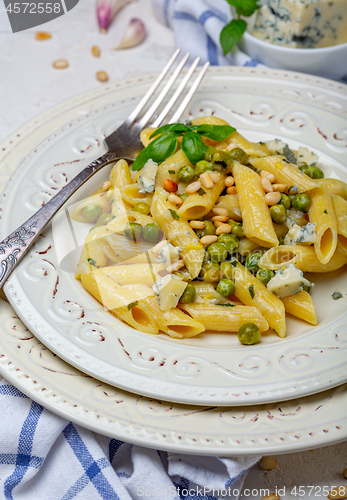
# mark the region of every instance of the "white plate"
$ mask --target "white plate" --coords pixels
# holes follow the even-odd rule
[[[205,333],[196,338],[177,341],[164,335],[154,336],[135,331],[104,311],[74,278],[73,273],[78,252],[70,254],[71,259],[60,266],[62,257],[75,246],[70,230],[63,222],[54,224],[55,231],[48,229],[27,258],[19,266],[6,285],[5,291],[13,307],[30,330],[46,345],[69,363],[103,381],[130,391],[166,400],[195,404],[239,405],[283,400],[314,393],[343,383],[347,377],[347,357],[346,272],[336,271],[329,279],[319,275],[310,277],[317,283],[313,293],[320,324],[315,328],[292,318],[288,320],[288,337],[283,340],[274,335],[264,335],[260,345],[248,347],[240,345],[235,335]],[[345,86],[331,81],[289,72],[232,67],[222,68],[210,69],[190,107],[187,117],[214,113],[224,118],[251,139],[264,140],[275,137],[286,139],[294,147],[300,144],[306,145],[318,153],[326,166],[326,175],[347,179],[347,173],[341,162],[345,159],[347,142],[346,119],[347,98]],[[3,216],[0,222],[0,235],[4,237],[37,209],[84,166],[103,152],[102,139],[122,121],[155,78],[151,76],[120,82],[83,94],[56,107],[29,123],[3,145],[4,166],[20,165],[5,188],[1,207]],[[71,203],[93,191],[98,181],[94,178],[79,191]],[[345,297],[335,302],[330,296],[337,288]],[[75,234],[79,239],[86,226],[81,224]],[[108,175],[105,169],[99,175],[99,181]],[[68,261],[70,272],[65,269]],[[64,221],[64,210],[60,219]]]
[[[0,298],[0,374],[31,398],[48,409],[67,419],[104,435],[151,448],[184,453],[214,456],[234,456],[258,454],[287,453],[329,445],[347,439],[346,409],[347,405],[347,384],[319,394],[282,403],[242,407],[220,407],[214,406],[200,407],[170,403],[135,395],[105,384],[80,372],[57,357],[35,338],[14,314],[12,308]]]

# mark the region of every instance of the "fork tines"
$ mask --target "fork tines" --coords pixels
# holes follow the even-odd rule
[[[130,127],[132,125],[140,130],[145,128],[165,98],[177,79],[189,58],[190,54],[188,53],[184,56],[172,74],[162,90],[143,117],[137,123],[136,121],[140,114],[147,104],[167,74],[179,55],[181,49],[177,49],[155,81],[140,102],[129,116],[125,122]],[[184,91],[196,68],[201,58],[197,57],[193,62],[188,71],[183,78],[174,93],[153,123],[152,126],[156,128],[162,123],[178,99],[184,95]],[[170,120],[169,123],[173,123],[178,121],[191,100],[206,72],[210,63],[208,61],[198,74],[194,82]]]

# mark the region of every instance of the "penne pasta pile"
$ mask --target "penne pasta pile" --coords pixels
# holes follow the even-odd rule
[[[151,334],[165,333],[174,338],[193,337],[207,330],[237,333],[241,342],[250,345],[258,342],[262,333],[270,329],[282,338],[286,333],[286,312],[316,326],[317,318],[310,292],[313,284],[303,276],[304,272],[324,273],[337,270],[347,263],[347,184],[335,179],[325,179],[322,170],[317,167],[318,156],[302,146],[295,152],[279,139],[257,143],[249,141],[223,120],[215,117],[203,117],[186,124],[172,124],[156,129],[146,129],[140,134],[144,147],[131,168],[125,160],[118,161],[112,168],[109,180],[75,208],[71,217],[80,222],[94,223],[86,238],[77,269],[76,277],[87,291],[110,312],[135,329]]]

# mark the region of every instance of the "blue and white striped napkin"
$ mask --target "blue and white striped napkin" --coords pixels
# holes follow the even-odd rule
[[[189,500],[238,499],[237,491],[241,489],[246,473],[261,457],[250,457],[222,459],[211,457],[200,457],[162,452],[133,445],[93,433],[55,415],[27,397],[3,379],[0,384],[0,498],[8,500],[127,500],[143,498],[158,498],[162,500],[184,499]]]
[[[220,33],[225,25],[231,20],[231,15],[230,6],[226,0],[152,0],[154,10],[159,21],[165,24],[174,31],[176,47],[181,47],[182,53],[191,52],[190,60],[200,56],[202,64],[210,60],[211,65],[221,65],[258,66],[265,67],[261,63],[251,58],[236,47],[224,58],[219,39]]]

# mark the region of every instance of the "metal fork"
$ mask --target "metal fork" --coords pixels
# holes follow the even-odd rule
[[[108,164],[122,158],[132,161],[143,147],[140,140],[140,132],[147,125],[173,85],[187,61],[189,57],[189,53],[185,55],[154,102],[140,120],[136,121],[142,111],[150,100],[170,69],[180,53],[180,48],[173,55],[148,91],[133,111],[121,126],[104,140],[108,151],[86,167],[30,218],[3,240],[0,244],[0,289],[11,273],[35,241],[43,229],[51,220],[56,213],[75,191],[95,173]],[[152,124],[153,128],[159,127],[182,93],[198,64],[201,58],[197,58],[193,63],[170,99],[162,111]],[[181,103],[168,123],[173,123],[178,121],[195,93],[210,64],[206,63],[203,67]]]

